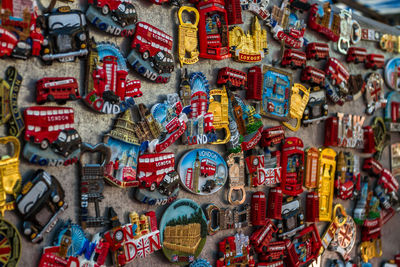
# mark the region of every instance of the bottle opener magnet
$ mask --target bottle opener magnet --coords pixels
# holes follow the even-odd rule
[[[178,48],[179,60],[182,67],[184,63],[185,64],[192,64],[196,63],[199,59],[198,40],[197,34],[200,15],[196,8],[187,6],[182,6],[178,12],[179,24],[180,22],[179,29],[179,37]],[[195,13],[195,23],[187,22],[183,22],[182,14],[185,10],[188,13]]]
[[[230,204],[235,205],[243,204],[246,198],[246,193],[244,188],[245,184],[244,179],[245,177],[244,172],[245,168],[244,161],[244,157],[242,152],[239,153],[229,154],[227,162],[229,170],[229,183],[228,200]],[[235,191],[241,192],[241,199],[233,199],[231,194]]]

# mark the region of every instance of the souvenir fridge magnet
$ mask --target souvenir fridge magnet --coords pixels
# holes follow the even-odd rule
[[[399,132],[400,130],[400,93],[395,91],[387,94],[387,104],[384,111],[384,118],[387,130],[391,132]]]
[[[192,200],[188,199],[181,199],[171,204],[165,211],[160,222],[160,231],[161,241],[163,245],[162,249],[164,254],[169,261],[181,265],[186,265],[196,260],[203,248],[205,244],[207,236],[207,223],[206,218],[200,206]]]
[[[278,237],[283,239],[290,238],[294,236],[305,227],[304,220],[304,215],[300,200],[298,197],[287,197],[284,201],[282,205],[282,210],[281,219],[277,220]]]
[[[24,117],[26,124],[26,128],[24,138],[26,142],[23,152],[23,156],[32,164],[37,164],[41,166],[65,166],[76,163],[80,152],[81,138],[79,134],[73,126],[74,120],[74,112],[72,108],[67,108],[43,106],[28,107],[24,112]]]
[[[382,76],[379,73],[375,72],[368,75],[366,82],[365,89],[365,94],[364,94],[367,105],[366,114],[370,115],[374,113],[374,111],[380,108],[382,108],[386,106],[387,101],[384,96],[384,84]]]
[[[339,14],[334,13],[331,6],[330,2],[326,2],[322,4],[313,4],[310,9],[308,17],[308,27],[314,30],[323,35],[328,39],[334,42],[338,42],[340,35],[340,30],[341,20]]]
[[[174,60],[172,52],[173,41],[172,36],[169,35],[155,27],[145,22],[140,21],[136,25],[135,33],[131,45],[131,51],[127,57],[127,60],[133,69],[145,78],[153,82],[160,83],[167,83],[174,69]]]
[[[157,221],[155,212],[151,211],[140,215],[136,212],[129,213],[129,223],[122,225],[118,218],[118,217],[114,210],[110,207],[109,212],[111,230],[104,232],[104,240],[110,244],[110,250],[114,266],[124,266],[137,258],[145,258],[156,251],[161,249],[162,245],[160,237],[160,232],[157,227]]]
[[[111,157],[109,162],[105,167],[105,179],[112,184],[122,188],[134,187],[138,187],[137,174],[137,165],[139,154],[139,150],[140,144],[138,139],[136,136],[135,127],[137,127],[132,118],[131,109],[127,109],[121,116],[116,119],[112,129],[104,138],[104,142],[111,150]]]
[[[351,152],[347,151],[346,152],[340,151],[337,157],[336,172],[335,188],[336,194],[339,198],[344,200],[352,198],[353,194],[357,187],[360,182],[359,159],[358,155],[353,155]]]
[[[348,70],[338,59],[330,57],[327,61],[325,65],[325,74],[328,79],[325,84],[325,89],[329,98],[336,104],[343,105],[346,97],[348,94],[348,80],[350,77]]]
[[[311,225],[303,229],[294,239],[288,246],[287,251],[288,249],[287,258],[285,261],[289,266],[293,266],[297,267],[300,266],[304,266],[308,264],[312,265],[313,262],[317,259],[320,254],[320,250],[322,246],[321,241],[316,224],[311,224]]]
[[[228,176],[228,168],[224,159],[215,151],[207,149],[194,149],[184,154],[178,164],[178,172],[181,180],[181,184],[188,190],[193,193],[201,195],[209,195],[215,193],[224,186]]]
[[[210,91],[210,101],[208,111],[208,113],[211,113],[213,117],[213,127],[216,135],[214,138],[213,144],[224,144],[228,143],[233,135],[230,130],[236,130],[232,126],[229,114],[229,99],[227,91],[224,85],[222,89],[214,89]]]
[[[229,168],[229,189],[227,199],[230,204],[235,205],[243,204],[246,198],[246,192],[244,188],[245,184],[244,180],[245,178],[245,168],[244,157],[242,152],[228,155],[227,164]],[[236,190],[238,198],[234,198],[233,194]]]
[[[340,254],[345,260],[349,260],[351,252],[355,244],[356,238],[356,225],[352,217],[348,215],[342,205],[338,204],[333,209],[332,217],[330,220],[331,222],[321,239],[322,243],[322,252],[327,249],[334,251]]]
[[[76,79],[72,77],[46,77],[41,79],[36,82],[36,103],[40,105],[49,102],[55,102],[60,105],[66,104],[67,101],[72,100],[76,100],[81,98],[78,87],[78,83]]]
[[[230,25],[239,24],[243,24],[242,13],[241,1],[239,0],[234,0],[232,1],[225,1],[225,9],[227,10],[228,24]]]
[[[263,125],[261,120],[261,116],[256,112],[254,107],[250,105],[246,105],[242,98],[237,95],[230,93],[230,107],[231,105],[230,113],[230,117],[235,121],[237,128],[242,140],[241,145],[241,150],[246,151],[254,148],[257,144],[260,141],[263,129]]]
[[[45,64],[52,64],[53,60],[58,60],[60,62],[73,62],[77,57],[82,58],[87,56],[89,52],[88,48],[89,40],[89,36],[86,23],[83,12],[79,10],[72,10],[67,6],[63,6],[54,11],[44,14],[43,18],[45,22],[44,40],[42,42],[40,55]]]
[[[314,147],[310,147],[305,150],[306,163],[305,166],[305,173],[304,186],[308,189],[316,189],[318,186],[318,167],[319,151],[318,149]]]
[[[111,155],[110,148],[101,143],[94,146],[83,142],[78,163],[79,163],[80,183],[80,204],[79,219],[81,227],[84,229],[91,227],[103,227],[110,221],[105,216],[101,216],[100,203],[104,197],[103,193],[104,187],[105,169],[109,162]],[[90,156],[86,154],[97,154],[101,155],[101,162],[97,163],[89,163],[87,159],[83,159]],[[95,213],[89,213],[89,209],[93,210],[92,203],[94,206]]]
[[[303,20],[300,20],[296,14],[297,13],[292,12],[289,6],[289,1],[282,1],[281,7],[274,5],[272,8],[271,16],[268,24],[271,28],[271,32],[274,38],[279,41],[283,43],[287,46],[293,48],[301,48],[304,43],[304,36],[306,25]]]
[[[303,192],[302,185],[303,185],[304,165],[304,153],[303,149],[304,145],[302,139],[295,137],[286,138],[282,147],[282,154],[281,161],[282,171],[281,175],[282,179],[281,186],[282,192],[287,195],[296,196]]]
[[[267,34],[265,29],[262,29],[260,24],[256,16],[254,16],[251,27],[251,32],[245,33],[241,27],[236,26],[232,28],[229,32],[229,43],[231,52],[235,60],[241,62],[260,62],[265,56],[268,52],[267,39]]]
[[[17,266],[21,256],[21,252],[22,248],[21,239],[19,232],[11,223],[1,218],[0,221],[0,238],[2,245],[2,249],[0,253],[1,261],[4,266]]]
[[[58,217],[68,206],[64,199],[64,191],[57,179],[48,173],[42,170],[37,170],[31,177],[22,187],[21,193],[16,197],[16,210],[22,221],[22,229],[21,231],[27,239],[34,243],[42,242],[44,234],[50,232],[58,220]],[[47,221],[39,220],[36,215],[46,211],[51,213],[51,217]]]
[[[199,72],[195,72],[188,75],[186,70],[182,72],[180,88],[180,99],[185,111],[190,107],[190,111],[187,113],[188,121],[186,130],[182,136],[182,143],[190,145],[203,144],[211,143],[217,141],[216,130],[214,126],[215,123],[219,124],[222,121],[218,120],[214,123],[214,114],[210,104],[210,93],[208,81],[203,73]],[[215,102],[213,105],[220,107],[219,103]],[[223,101],[221,98],[221,104]],[[227,104],[227,96],[226,99]]]
[[[317,123],[328,118],[328,105],[326,95],[326,93],[324,89],[320,87],[311,87],[310,90],[309,99],[304,110],[301,122],[305,127],[313,123]]]
[[[384,121],[382,117],[375,117],[371,126],[373,133],[375,148],[376,151],[375,158],[380,159],[382,155],[383,151],[385,147],[388,143],[390,135],[387,132],[386,127]]]
[[[268,148],[263,151],[264,152],[252,153],[245,158],[245,164],[248,177],[247,180],[247,184],[255,187],[263,185],[273,186],[281,182],[281,170],[280,161],[281,153],[279,150],[271,152]]]
[[[0,79],[0,83],[2,95],[2,108],[0,114],[1,117],[0,124],[8,123],[8,131],[9,135],[19,137],[21,134],[25,127],[23,119],[18,107],[18,96],[19,92],[22,82],[22,76],[18,72],[15,67],[8,67],[6,71],[6,75],[5,79]]]
[[[194,64],[199,60],[198,39],[197,32],[198,34],[198,26],[200,15],[196,8],[191,7],[187,6],[181,6],[178,12],[178,17],[180,25],[179,26],[178,54],[181,67],[185,64]],[[194,24],[189,21],[184,21],[182,16],[183,12],[191,14],[193,13],[195,17]]]
[[[261,115],[274,119],[282,121],[286,121],[289,120],[289,115],[291,95],[292,77],[290,73],[274,68],[263,65],[263,71],[261,79],[262,83],[262,102]]]
[[[167,98],[164,102],[155,104],[151,109],[151,113],[154,118],[155,122],[160,128],[160,134],[158,138],[154,139],[149,142],[148,147],[149,152],[154,152],[158,153],[163,151],[181,137],[185,132],[187,128],[187,123],[188,119],[186,113],[183,112],[183,107],[178,94],[174,93],[172,94],[168,94]]]
[[[400,57],[394,57],[387,62],[385,66],[384,73],[385,80],[386,84],[390,89],[398,91],[400,90]]]
[[[12,56],[13,57],[22,59],[26,59],[31,56],[40,56],[40,49],[43,42],[43,37],[40,23],[37,23],[38,13],[37,15],[38,8],[36,5],[36,0],[23,1],[13,5],[13,0],[9,0],[5,1],[2,1],[1,8],[3,10],[1,16],[0,28],[4,43],[0,52],[0,57]]]
[[[200,17],[198,28],[199,28],[199,37],[200,57],[209,59],[220,60],[231,57],[229,50],[229,41],[228,22],[227,13],[225,9],[225,4],[224,0],[200,0],[196,6],[199,11]]]
[[[15,210],[15,202],[10,200],[10,194],[15,199],[20,192],[21,188],[21,175],[19,170],[19,166],[20,142],[16,137],[10,136],[8,137],[0,137],[0,144],[4,146],[10,143],[13,145],[13,155],[3,155],[0,160],[1,176],[0,176],[2,181],[0,191],[0,211],[2,217],[6,210]]]
[[[336,153],[333,149],[329,148],[325,148],[320,151],[318,163],[319,167],[318,175],[319,179],[318,189],[317,189],[319,197],[319,221],[330,221],[332,216],[332,206],[334,191],[335,173],[336,167],[336,163],[335,156],[336,158]]]
[[[86,104],[87,104],[93,109],[101,113],[110,114],[117,114],[135,105],[134,98],[142,96],[142,92],[140,90],[141,84],[139,80],[130,80],[127,78],[128,72],[125,59],[118,48],[116,46],[109,43],[98,43],[90,42],[90,52],[86,67],[86,89],[83,98]]]
[[[155,153],[151,154],[146,154],[139,156],[137,170],[137,180],[139,188],[135,190],[134,196],[139,201],[151,205],[162,205],[173,202],[178,197],[180,179],[179,175],[175,170],[175,158],[174,153]]]
[[[86,11],[86,16],[87,20],[93,24],[97,28],[107,33],[117,36],[121,36],[125,37],[133,35],[135,27],[138,17],[135,7],[130,1],[112,0],[106,1],[102,1],[88,0],[88,8]]]
[[[214,204],[207,204],[204,209],[205,215],[207,219],[207,224],[208,234],[211,235],[217,234],[216,233],[221,230],[238,229],[253,225],[250,221],[251,216],[250,205],[246,204],[232,209],[228,208],[220,208]]]
[[[360,74],[356,75],[350,75],[348,82],[348,90],[349,90],[346,101],[350,101],[357,100],[363,94],[365,90],[365,82],[362,75]]]
[[[400,178],[400,143],[393,143],[395,144],[391,144],[390,154],[391,156],[391,171],[393,175],[394,176],[398,178],[399,176]]]
[[[240,89],[241,90],[246,90],[247,92],[247,73],[239,70],[228,67],[225,67],[218,70],[217,86],[221,86],[225,85],[227,89],[232,90]]]
[[[308,89],[304,86],[300,84],[296,83],[295,83],[292,88],[291,100],[289,101],[291,102],[289,114],[291,119],[295,119],[296,121],[296,125],[294,126],[290,124],[287,122],[282,122],[282,124],[286,126],[289,130],[296,131],[300,128],[301,122],[302,117],[307,104],[309,99],[310,89]]]
[[[218,259],[216,265],[217,267],[224,266],[229,266],[232,262],[236,265],[245,266],[250,266],[249,264],[251,260],[250,251],[251,245],[250,247],[249,237],[241,233],[237,233],[233,236],[230,236],[225,238],[224,240],[219,242],[218,245],[219,250],[218,255],[221,255],[222,257]]]

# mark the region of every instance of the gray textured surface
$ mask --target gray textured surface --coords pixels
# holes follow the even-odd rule
[[[15,65],[24,78],[19,98],[20,108],[25,108],[34,104],[34,85],[37,80],[45,76],[75,76],[83,87],[84,71],[84,63],[56,63],[51,66],[42,66],[37,58],[26,61],[2,60],[0,67],[0,77],[8,65]],[[103,134],[110,129],[114,116],[97,114],[87,108],[83,102],[77,101],[66,104],[75,109],[75,124],[84,141],[95,144],[101,141]],[[143,0],[134,1],[139,15],[139,19],[150,23],[170,34],[177,40],[177,8],[152,5]],[[131,211],[143,212],[147,210],[156,210],[159,221],[165,208],[143,205],[132,199],[132,194],[130,190],[123,190],[108,185],[104,192],[105,198],[101,205],[103,209],[108,206],[113,206],[123,222],[127,222],[127,213]],[[78,177],[77,166],[70,166],[61,168],[49,167],[44,169],[57,177],[62,184],[66,192],[66,200],[69,204],[69,208],[60,218],[65,219],[71,219],[76,222],[78,211]],[[153,84],[144,80],[138,75],[131,71],[129,77],[142,80],[143,97],[137,99],[137,103],[144,103],[150,106],[167,94],[177,92],[179,71],[172,74],[171,81],[167,84]],[[219,68],[228,66],[247,71],[251,64],[243,64],[237,63],[230,59],[222,61],[214,61],[201,59],[196,65],[187,65],[188,71],[202,71],[209,79],[211,88],[215,88],[216,75]],[[398,213],[389,223],[383,227],[383,259],[391,259],[395,254],[400,252],[400,233],[397,228],[400,222],[400,217]],[[53,236],[49,233],[41,244],[32,244],[23,239],[23,251],[19,266],[34,266],[38,263],[43,247],[50,244]],[[303,139],[305,146],[322,146],[324,129],[323,124],[318,124],[305,128],[301,128],[296,134],[287,130],[287,136],[297,136]],[[199,203],[215,203],[221,207],[229,207],[226,200],[226,188],[209,197],[194,195],[182,189],[178,198],[190,198]],[[217,243],[227,236],[234,234],[234,230],[226,230],[208,238],[201,256],[214,264],[217,247]],[[154,266],[169,265],[167,261],[160,250],[146,259],[137,259],[128,266]],[[363,98],[353,102],[346,103],[343,107],[330,106],[330,113],[338,111],[362,115],[365,108]],[[90,34],[95,37],[97,41],[109,41],[120,45],[126,56],[130,40],[108,36],[90,27]],[[268,38],[270,53],[262,63],[268,63],[279,54],[279,47],[277,42],[273,40],[268,29]],[[177,162],[182,154],[193,147],[179,145],[174,145],[167,150],[176,152]],[[39,168],[22,160],[20,169],[25,179],[30,171]],[[361,64],[348,66],[352,74],[367,73]],[[362,42],[357,45],[367,47],[369,52],[381,52],[375,48],[375,43]],[[13,212],[7,212],[4,217],[17,225],[19,221]],[[251,14],[244,11],[244,30],[249,29]],[[307,40],[316,40],[325,41],[311,31],[306,31]],[[335,199],[335,203],[341,202],[345,204],[347,211],[351,214],[354,203]],[[389,152],[386,148],[382,162],[385,167],[389,167]],[[263,119],[265,126],[279,125],[276,121]],[[222,153],[225,146],[207,146]],[[327,223],[319,223],[320,234],[326,229]],[[324,63],[312,61],[308,64],[318,67],[322,67]],[[333,253],[325,253],[324,259],[338,257]],[[331,52],[332,56],[344,60],[344,56]],[[295,81],[299,80],[300,70],[294,74]],[[392,142],[400,138],[392,133]],[[380,260],[374,260],[374,266],[378,266]],[[373,117],[368,117],[366,124],[370,123]],[[385,54],[385,59],[389,58],[394,55]],[[375,115],[381,115],[383,111],[379,110]],[[42,1],[46,6],[48,1]],[[261,187],[257,190],[267,190]],[[244,231],[250,233],[250,228]],[[257,191],[252,188],[248,191]],[[331,49],[334,44],[330,43]]]

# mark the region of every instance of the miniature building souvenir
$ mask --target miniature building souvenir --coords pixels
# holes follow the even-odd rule
[[[84,232],[78,225],[72,224],[66,224],[60,232],[55,246],[44,247],[38,267],[44,267],[51,266],[55,263],[60,264],[59,266],[80,266],[85,265],[101,267],[105,267],[105,263],[109,250],[110,244],[101,237],[99,233],[95,235],[91,241],[86,238]]]
[[[333,215],[332,220],[329,226],[325,232],[322,236],[321,240],[323,249],[320,250],[324,251],[327,248],[338,253],[346,260],[350,259],[350,254],[355,244],[356,238],[356,226],[354,221],[352,217],[346,214],[346,212],[342,205],[337,204],[333,211]],[[340,209],[340,213],[336,210]]]
[[[228,176],[228,168],[225,161],[217,152],[207,149],[196,149],[190,151],[183,155],[178,165],[178,171],[183,187],[193,193],[201,195],[207,195],[215,193],[224,186]]]
[[[67,108],[43,106],[28,107],[24,112],[24,119],[26,123],[26,128],[24,138],[26,142],[23,152],[23,156],[32,164],[37,164],[41,166],[65,166],[76,163],[80,152],[81,138],[77,131],[73,128],[74,118],[74,112],[72,108]]]
[[[400,52],[400,48],[399,43],[398,36],[385,33],[380,36],[379,45],[380,48],[384,51],[390,53],[398,53]]]
[[[260,62],[265,56],[268,52],[267,39],[267,34],[265,29],[261,29],[261,26],[256,16],[254,16],[251,26],[251,32],[245,33],[241,27],[236,26],[231,29],[229,33],[229,43],[231,52],[235,60],[241,62]]]
[[[1,173],[0,177],[2,181],[0,191],[0,211],[2,217],[6,210],[15,210],[15,202],[10,200],[10,196],[8,195],[13,195],[14,200],[21,191],[21,184],[22,178],[19,169],[19,165],[20,143],[17,138],[12,136],[6,137],[0,137],[0,142],[3,146],[11,142],[13,146],[13,155],[5,155],[1,157],[0,162],[0,167]]]
[[[76,100],[81,98],[78,87],[78,83],[76,79],[72,77],[46,77],[41,79],[36,82],[36,103],[40,105],[49,102],[55,102],[61,105],[65,104],[69,100]]]
[[[353,197],[353,192],[356,188],[360,180],[359,159],[358,155],[354,155],[350,152],[346,151],[347,152],[340,151],[337,157],[337,161],[335,187],[336,193],[339,198],[345,200]]]
[[[245,179],[244,175],[245,169],[244,157],[242,152],[234,154],[231,154],[228,156],[227,163],[229,170],[229,189],[227,198],[230,204],[235,205],[243,204],[246,198],[246,192],[244,188],[245,184],[244,179]],[[233,194],[236,190],[236,195],[240,195],[238,199],[233,198]]]
[[[78,10],[72,10],[67,6],[63,6],[54,11],[44,14],[43,18],[45,22],[44,40],[42,40],[40,53],[41,57],[45,64],[52,64],[53,60],[58,60],[60,62],[69,62],[74,61],[76,57],[82,58],[89,54],[88,46],[89,42],[89,36],[86,23],[86,20],[82,11]]]
[[[163,245],[163,253],[170,262],[182,265],[194,262],[201,252],[205,244],[207,236],[207,224],[205,216],[200,206],[192,200],[188,199],[180,199],[169,206],[165,211],[163,215],[159,226],[161,241]]]
[[[242,150],[245,151],[252,149],[255,147],[261,138],[261,134],[263,127],[260,115],[256,112],[254,107],[250,105],[246,105],[243,100],[237,95],[233,94],[228,90],[230,97],[230,116],[233,117],[236,123],[238,132],[242,138],[241,147]]]
[[[159,129],[159,137],[154,139],[149,142],[148,148],[149,152],[154,152],[158,153],[164,150],[172,144],[182,136],[185,132],[187,128],[187,124],[188,119],[186,114],[182,111],[183,107],[178,94],[174,93],[175,94],[168,94],[167,99],[162,103],[158,103],[153,106],[150,111]]]
[[[178,54],[181,67],[185,64],[192,64],[196,63],[199,59],[198,40],[197,34],[198,30],[198,25],[200,17],[199,13],[196,8],[191,7],[187,6],[181,6],[178,12],[179,26]],[[182,15],[184,11],[185,12],[190,14],[194,12],[195,18],[194,24],[190,21],[183,21]]]
[[[2,266],[18,266],[18,263],[21,256],[21,252],[22,248],[21,239],[19,232],[11,223],[1,218],[0,221],[0,231],[1,249],[0,253],[1,261]]]
[[[160,232],[157,227],[157,221],[155,211],[150,211],[139,216],[139,214],[135,212],[130,212],[129,217],[130,223],[122,225],[113,209],[110,209],[110,215],[111,229],[103,234],[105,241],[109,243],[114,266],[124,266],[138,257],[145,258],[150,254],[162,248],[162,243],[160,237]]]
[[[135,124],[132,118],[131,110],[127,109],[120,117],[116,119],[113,129],[104,137],[104,143],[110,147],[111,151],[111,157],[109,162],[105,167],[105,177],[108,182],[119,187],[125,188],[138,186],[137,175],[137,167],[139,152],[139,146],[140,144],[135,132]]]
[[[316,189],[318,186],[318,169],[319,151],[318,149],[314,147],[310,147],[305,150],[306,163],[305,166],[305,173],[304,186],[308,189]]]
[[[365,99],[367,103],[367,107],[366,112],[369,115],[373,114],[375,110],[386,106],[387,101],[384,97],[384,84],[382,76],[378,73],[371,73],[368,77],[366,81],[365,92]]]
[[[353,148],[364,148],[364,134],[363,125],[365,120],[365,116],[361,116],[341,113],[337,113],[337,116],[328,118],[325,123],[325,135],[324,146],[333,146]]]
[[[131,45],[131,51],[127,57],[127,60],[133,69],[145,78],[153,82],[160,83],[167,83],[174,69],[174,62],[172,50],[173,42],[172,36],[169,35],[155,27],[143,21],[136,23],[135,33]]]
[[[386,84],[390,89],[398,91],[400,90],[400,57],[394,57],[387,62],[385,66],[384,76]]]
[[[391,93],[387,94],[386,101],[387,99],[387,104],[384,111],[384,121],[385,119],[386,129],[390,132],[399,132],[400,130],[400,93],[398,92],[389,92]]]
[[[227,13],[224,7],[226,2],[223,0],[199,0],[196,6],[200,14],[199,29],[199,36],[200,58],[207,58],[216,60],[220,60],[231,57],[229,50],[229,41],[228,20]]]
[[[99,203],[104,197],[103,193],[104,187],[105,169],[110,160],[111,154],[110,148],[101,143],[95,146],[85,143],[82,144],[81,153],[79,159],[80,185],[80,209],[79,216],[80,224],[84,230],[89,227],[101,227],[106,225],[109,221],[105,216],[101,216],[100,206]],[[87,153],[98,153],[101,155],[102,163],[87,163],[83,161],[83,155]],[[89,213],[89,208],[90,202],[94,204],[95,213],[94,216]]]
[[[250,260],[249,261],[250,255],[250,248],[249,237],[244,235],[243,233],[238,233],[233,236],[227,237],[222,241],[218,243],[219,251],[223,255],[222,262],[218,262],[222,260],[218,258],[216,266],[226,266],[232,264],[236,266],[240,265],[241,266],[249,266]]]
[[[40,56],[40,50],[43,43],[43,36],[41,30],[41,26],[38,20],[38,13],[37,15],[38,8],[35,0],[31,0],[16,2],[12,0],[4,0],[1,4],[0,30],[1,34],[2,48],[0,52],[0,57],[12,56],[16,58],[26,59],[30,56]]]
[[[297,131],[300,127],[304,111],[309,100],[310,89],[308,89],[304,86],[298,83],[295,83],[292,88],[291,100],[289,101],[291,102],[289,114],[291,118],[296,120],[296,125],[294,126],[290,124],[287,122],[282,122],[282,124],[286,126],[289,129],[293,131]]]
[[[277,5],[273,5],[270,20],[268,26],[272,27],[271,28],[271,32],[276,40],[283,42],[287,46],[293,48],[301,48],[305,42],[303,37],[305,32],[306,26],[303,20],[300,20],[294,12],[292,12],[289,6],[289,2],[286,0],[284,0],[279,8]]]
[[[328,148],[323,148],[320,152],[318,163],[319,167],[319,173],[318,171],[319,179],[318,191],[319,199],[319,221],[330,221],[332,217],[332,206],[334,191],[335,174],[336,166],[336,162],[335,158],[337,153],[332,149]]]
[[[60,214],[68,207],[68,204],[64,202],[64,191],[57,179],[48,173],[42,170],[37,170],[28,182],[26,182],[22,187],[21,193],[17,196],[15,204],[17,213],[23,221],[21,233],[22,231],[27,239],[34,243],[42,242],[44,234],[50,232],[56,223]],[[52,216],[47,221],[43,221],[42,218],[38,219],[38,214],[45,211],[50,212]]]
[[[250,205],[248,204],[236,207],[232,209],[228,208],[220,208],[214,204],[208,204],[204,210],[207,221],[207,226],[208,234],[211,235],[217,234],[216,233],[221,230],[234,229],[240,229],[252,225],[251,220],[252,217],[251,212]]]
[[[203,73],[197,72],[191,73],[188,78],[186,68],[182,75],[180,89],[180,98],[184,108],[185,109],[190,106],[190,112],[187,114],[188,118],[186,131],[182,136],[182,143],[191,145],[211,143],[217,141],[217,137],[214,125],[214,115],[225,115],[223,114],[213,114],[214,111],[212,107],[220,106],[218,102],[214,102],[210,107],[209,102],[213,101],[213,97],[210,97],[209,84]],[[222,117],[218,116],[216,123],[219,130]],[[227,102],[227,96],[225,100],[221,98],[221,104]],[[227,125],[223,124],[224,128]]]
[[[133,35],[136,23],[138,19],[137,13],[134,5],[130,1],[116,0],[104,0],[102,1],[88,0],[88,8],[86,11],[86,16],[87,20],[93,24],[97,28],[107,33],[117,36],[121,36],[125,37]]]
[[[317,4],[313,4],[309,12],[308,23],[308,27],[322,34],[331,41],[336,42],[339,40],[340,30],[340,18],[339,14],[334,13],[329,2],[325,2],[323,5]]]
[[[262,82],[262,102],[261,115],[275,119],[283,121],[289,120],[290,101],[291,97],[292,77],[290,73],[282,71],[278,69],[266,66],[263,66],[263,73],[261,78]]]
[[[299,198],[287,197],[282,205],[282,219],[277,221],[278,235],[279,238],[290,238],[296,235],[296,233],[303,229],[305,227],[304,222],[304,216],[303,211],[301,207]]]
[[[290,137],[286,138],[282,147],[282,154],[281,161],[282,171],[281,175],[282,179],[281,185],[282,191],[285,195],[296,196],[303,192],[302,185],[303,185],[304,165],[304,153],[303,149],[304,145],[302,140],[296,137]]]
[[[299,231],[298,235],[294,239],[292,243],[288,247],[288,255],[285,259],[287,266],[292,266],[296,267],[301,266],[306,266],[316,260],[320,253],[320,250],[322,246],[320,237],[316,226],[317,225],[313,224],[303,229],[300,233]]]
[[[142,96],[142,92],[140,90],[141,84],[139,80],[131,80],[127,79],[128,71],[125,59],[117,47],[108,43],[96,43],[92,42],[91,44],[89,56],[86,67],[86,89],[83,98],[86,103],[92,108],[100,113],[111,114],[118,114],[135,105],[134,98]]]
[[[23,119],[18,107],[18,95],[22,81],[22,77],[17,71],[15,67],[8,67],[6,71],[6,75],[5,79],[0,79],[1,93],[1,110],[0,115],[1,117],[0,124],[4,124],[8,122],[8,134],[14,136],[19,137],[24,129],[25,127]]]

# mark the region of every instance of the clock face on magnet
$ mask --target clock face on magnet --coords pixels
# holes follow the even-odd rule
[[[196,149],[190,151],[183,155],[178,165],[178,170],[183,187],[193,193],[201,195],[209,195],[214,193],[223,187],[227,179],[228,173],[228,168],[226,162],[219,153],[209,149]]]

